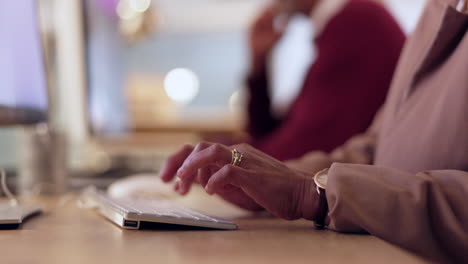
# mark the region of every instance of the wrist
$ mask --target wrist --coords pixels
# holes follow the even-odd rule
[[[303,195],[300,206],[301,210],[301,217],[308,220],[315,222],[316,227],[320,229],[325,227],[329,225],[331,219],[328,214],[328,204],[326,194],[326,185],[328,174],[328,168],[319,172],[313,177],[306,177],[303,181],[302,193]]]
[[[316,211],[316,215],[314,220],[316,228],[321,229],[328,225],[329,219],[327,221],[329,211],[327,198],[326,194],[326,190],[328,179],[328,173],[329,169],[327,168],[315,174],[314,178],[314,182],[316,186],[317,194],[318,206]]]
[[[305,177],[304,181],[303,182],[303,194],[301,206],[300,205],[301,211],[301,217],[305,219],[313,221],[316,219],[319,202],[318,195],[316,189],[316,185],[313,178],[311,177]]]

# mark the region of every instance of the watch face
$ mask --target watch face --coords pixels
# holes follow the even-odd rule
[[[316,176],[316,184],[319,185],[320,188],[325,189],[326,189],[328,177],[328,170],[327,170],[320,173]]]

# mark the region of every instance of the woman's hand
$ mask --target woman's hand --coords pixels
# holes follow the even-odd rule
[[[200,183],[209,194],[218,194],[230,202],[249,210],[259,210],[263,208],[277,216],[288,220],[303,218],[314,220],[318,203],[315,193],[315,185],[312,178],[299,171],[289,168],[281,162],[261,152],[246,144],[242,144],[229,147],[220,144],[208,143],[200,143],[196,147],[186,146],[170,158],[161,173],[161,178],[166,182],[172,180],[176,174],[180,180],[175,187],[179,193],[186,194],[194,182]],[[242,162],[237,166],[231,165],[232,152],[234,148],[243,154]]]

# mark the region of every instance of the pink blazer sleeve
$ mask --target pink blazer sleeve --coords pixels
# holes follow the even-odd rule
[[[330,210],[329,215],[331,219],[329,227],[334,230],[342,232],[367,232],[394,244],[439,262],[466,262],[468,258],[468,212],[467,208],[468,180],[468,172],[458,171],[425,171],[414,174],[394,169],[374,166],[345,164],[336,163],[330,168],[327,195]]]

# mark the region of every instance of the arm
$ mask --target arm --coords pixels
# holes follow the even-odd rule
[[[297,169],[314,173],[324,168],[332,167],[329,171],[329,180],[327,188],[327,197],[330,210],[329,216],[331,220],[329,227],[339,232],[366,232],[421,255],[440,262],[449,262],[466,260],[468,256],[468,214],[465,201],[468,196],[468,173],[459,171],[433,171],[414,174],[394,169],[363,165],[361,164],[372,164],[374,149],[381,118],[377,117],[369,131],[365,134],[357,136],[347,142],[344,146],[337,149],[329,156],[324,153],[316,152],[305,156],[301,159],[287,162],[288,166]],[[345,162],[349,164],[335,163],[335,162]]]
[[[371,129],[367,133],[358,135],[352,138],[345,144],[343,146],[336,149],[330,154],[319,151],[312,152],[305,155],[299,159],[286,161],[287,166],[291,168],[305,172],[311,173],[312,175],[323,169],[328,168],[335,162],[339,162],[355,164],[372,164],[377,136]]]
[[[320,150],[328,152],[342,144],[352,136],[366,130],[385,99],[404,40],[404,35],[394,20],[384,9],[377,5],[367,3],[363,4],[354,4],[332,20],[317,41],[319,53],[318,59],[309,71],[302,90],[287,117],[273,132],[263,139],[252,142],[255,147],[281,160],[286,160],[298,157],[312,150]]]
[[[286,161],[287,166],[292,168],[298,170],[314,174],[319,171],[330,167],[335,162],[359,164],[373,164],[374,156],[378,135],[381,128],[382,116],[385,107],[383,106],[377,114],[367,132],[353,137],[342,146],[336,149],[330,154],[319,151],[311,152],[298,159]]]
[[[466,201],[468,194],[468,173],[460,171],[430,171],[413,174],[394,169],[363,165],[340,164],[336,163],[331,168],[329,172],[329,182],[327,188],[327,197],[330,210],[329,215],[331,220],[329,228],[343,232],[367,232],[394,244],[439,262],[462,262],[468,260],[468,213]]]
[[[278,6],[274,4],[265,9],[254,22],[250,29],[249,38],[249,43],[251,55],[251,68],[246,81],[249,96],[247,109],[248,117],[247,130],[252,137],[256,139],[260,138],[270,133],[277,127],[280,121],[275,118],[271,112],[271,101],[269,91],[269,85],[267,69],[267,59],[272,49],[283,34],[274,28],[274,20],[278,13]]]
[[[271,100],[269,90],[269,84],[267,71],[267,67],[265,64],[257,67],[259,68],[250,72],[246,82],[249,96],[248,99],[248,109],[247,107],[248,119],[247,130],[253,138],[261,138],[275,129],[278,125],[281,122],[273,116],[271,110]]]
[[[460,262],[468,257],[468,211],[465,203],[468,192],[468,173],[460,171],[434,171],[412,174],[394,169],[365,165],[334,163],[330,169],[327,190],[327,197],[329,208],[329,227],[339,232],[367,232],[409,250],[438,262]],[[195,147],[186,147],[170,158],[161,173],[162,179],[167,182],[177,175],[180,180],[175,189],[182,194],[186,194],[195,179],[211,194],[216,193],[237,205],[250,210],[259,210],[263,208],[282,218],[289,219],[306,218],[314,221],[317,210],[317,197],[314,183],[309,174],[285,166],[280,162],[246,145],[239,145],[228,147],[217,144],[201,143]],[[241,162],[231,166],[232,147],[244,154]]]

